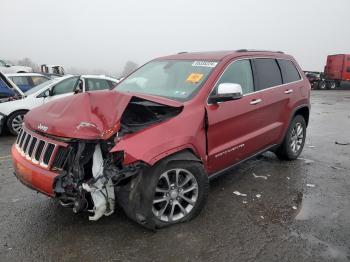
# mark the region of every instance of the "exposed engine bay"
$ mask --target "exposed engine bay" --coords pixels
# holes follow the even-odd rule
[[[93,140],[71,139],[64,141],[68,142],[69,146],[65,157],[65,161],[54,182],[53,188],[55,196],[58,198],[62,206],[72,208],[75,213],[86,211],[90,212],[89,220],[97,220],[103,216],[111,215],[114,211],[118,187],[128,183],[139,175],[142,168],[148,168],[146,164],[139,161],[128,165],[124,165],[124,151],[111,152],[111,150],[125,134],[135,133],[147,127],[164,121],[179,114],[183,108],[179,107],[173,107],[153,102],[140,98],[133,97],[130,101],[124,112],[120,121],[121,125],[118,132],[106,140]]]

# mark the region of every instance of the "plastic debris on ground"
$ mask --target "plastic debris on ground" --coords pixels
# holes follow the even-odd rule
[[[261,178],[267,180],[268,179],[267,176],[259,175],[257,175],[254,173],[251,174],[255,177],[253,178]]]
[[[261,219],[264,219],[264,216],[260,216]]]
[[[311,145],[307,147],[311,148],[315,148],[315,146]]]
[[[241,193],[238,191],[234,191],[233,193],[238,196],[241,196],[246,197],[247,195],[248,194]]]
[[[312,187],[312,188],[316,186],[313,184],[306,184],[307,187]]]
[[[298,158],[299,160],[303,160],[305,164],[310,164],[314,162],[314,160],[302,158]]]
[[[346,145],[350,145],[350,143],[348,142],[341,142],[335,141],[335,144],[340,145],[344,145],[345,146]]]
[[[331,168],[338,170],[345,170],[345,168],[334,166],[328,166]]]
[[[297,207],[295,206],[291,207],[295,210],[297,210]]]
[[[256,197],[259,198],[261,197],[261,194],[256,194]]]
[[[290,177],[286,177],[288,181],[289,179],[290,181]]]

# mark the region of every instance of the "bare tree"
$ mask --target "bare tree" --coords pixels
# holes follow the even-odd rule
[[[132,61],[128,61],[125,65],[123,71],[121,75],[121,77],[125,77],[126,76],[139,67],[136,63]]]

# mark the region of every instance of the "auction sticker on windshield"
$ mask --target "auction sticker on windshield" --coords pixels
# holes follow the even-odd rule
[[[203,74],[197,73],[192,73],[187,77],[186,82],[193,83],[197,83],[203,78]]]
[[[203,61],[194,61],[192,65],[192,66],[201,67],[209,67],[213,68],[218,64],[217,62]]]

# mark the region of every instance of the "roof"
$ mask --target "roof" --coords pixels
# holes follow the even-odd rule
[[[46,77],[46,76],[40,73],[10,73],[8,74],[4,74],[8,77],[21,76],[42,76]]]
[[[197,52],[181,52],[177,54],[161,57],[157,59],[173,59],[194,60],[198,59],[205,60],[223,60],[224,58],[231,57],[246,55],[257,54],[261,55],[274,54],[278,55],[283,56],[283,53],[279,51],[275,51],[255,50],[242,49],[238,50],[231,50],[219,51]]]

